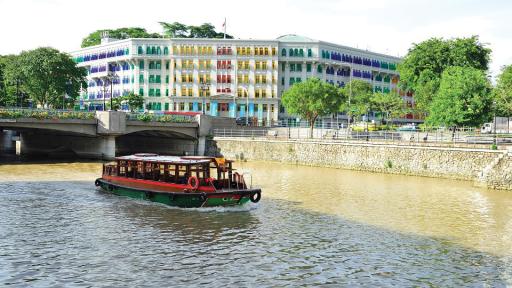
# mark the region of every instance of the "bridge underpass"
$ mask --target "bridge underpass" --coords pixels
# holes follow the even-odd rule
[[[150,122],[126,120],[124,113],[112,111],[110,112],[96,113],[96,120],[62,120],[14,119],[0,119],[0,129],[20,133],[21,155],[37,155],[53,157],[60,155],[73,155],[81,158],[104,159],[111,159],[116,156],[142,152],[150,152],[169,155],[203,155],[205,146],[205,137],[209,132],[211,125],[210,119],[202,115],[191,122]],[[2,143],[12,143],[12,133],[2,133]]]

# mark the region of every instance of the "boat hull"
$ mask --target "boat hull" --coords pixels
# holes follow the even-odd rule
[[[212,192],[192,192],[188,193],[182,192],[168,192],[140,189],[123,185],[100,178],[96,180],[96,185],[100,187],[104,190],[113,194],[126,197],[154,202],[165,204],[171,206],[185,208],[213,207],[224,206],[235,206],[242,205],[250,201],[251,201],[251,196],[262,191],[258,189],[235,190]]]

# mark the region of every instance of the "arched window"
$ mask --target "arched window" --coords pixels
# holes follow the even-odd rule
[[[309,51],[307,53],[308,57],[312,57],[312,49],[308,49],[307,51]]]
[[[302,57],[304,57],[304,50],[302,49],[299,50],[299,55]]]
[[[290,57],[294,56],[294,50],[293,49],[289,49],[289,55]]]
[[[156,54],[156,47],[153,46],[151,49],[151,54]]]
[[[299,51],[296,47],[294,50],[294,54],[295,56],[299,56]]]
[[[286,50],[287,49],[283,48],[281,54],[282,56],[286,56]]]
[[[142,46],[138,46],[138,53],[139,55],[143,54],[143,47]]]
[[[161,54],[161,48],[159,45],[156,50],[156,54],[159,55]]]
[[[164,47],[163,51],[164,53],[164,55],[168,55],[169,54],[169,50],[168,47]]]

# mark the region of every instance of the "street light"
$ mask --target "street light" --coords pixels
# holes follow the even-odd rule
[[[110,83],[111,87],[110,92],[110,110],[113,110],[113,84],[114,80],[118,79],[119,78],[117,74],[116,75],[114,71],[109,71],[106,77]],[[105,94],[104,97],[105,99]]]
[[[72,81],[71,80],[67,80],[66,85],[66,94],[65,92],[63,96],[62,109],[65,110],[65,101],[66,95],[68,95],[71,85],[72,85]]]
[[[205,82],[201,81],[200,85],[199,89],[200,88],[203,93],[204,94],[205,91],[209,91],[210,87],[210,83]],[[202,94],[203,99],[201,100],[203,101],[202,106],[202,112],[204,116],[206,113],[206,107],[205,109],[206,103],[206,96]]]
[[[246,126],[250,125],[249,124],[248,118],[249,116],[249,92],[247,88],[242,86],[238,87],[240,88],[244,91],[246,92]]]

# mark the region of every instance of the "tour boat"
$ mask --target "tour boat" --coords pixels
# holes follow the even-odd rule
[[[187,208],[198,207],[232,206],[245,204],[249,201],[256,203],[261,199],[261,189],[249,187],[245,182],[244,175],[237,172],[233,168],[233,161],[221,158],[194,156],[161,156],[156,154],[142,153],[114,158],[115,162],[103,165],[103,172],[101,178],[96,179],[95,185],[116,195],[152,201],[174,206]]]

